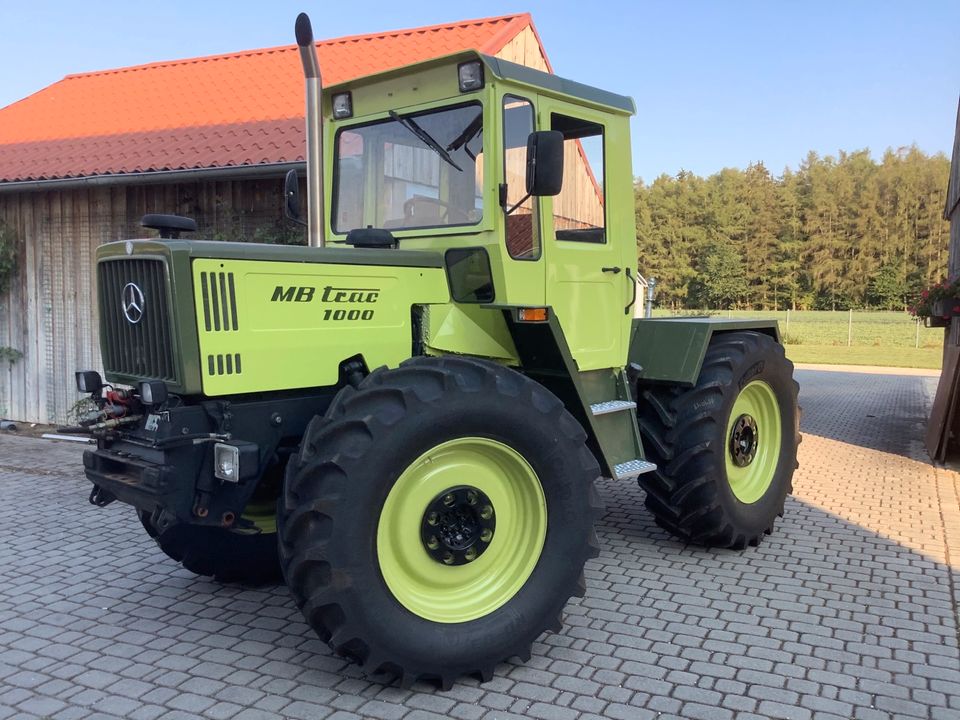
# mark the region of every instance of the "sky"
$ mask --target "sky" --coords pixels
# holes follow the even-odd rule
[[[811,149],[822,155],[868,148],[878,157],[886,149],[916,144],[922,151],[951,153],[960,87],[960,0],[845,0],[703,1],[489,0],[481,4],[426,0],[364,0],[360,2],[172,0],[153,3],[41,0],[25,3],[0,0],[0,108],[72,73],[293,43],[293,22],[299,10],[310,12],[316,37],[325,38],[529,11],[557,74],[635,98],[638,111],[632,122],[633,174],[648,180],[683,169],[703,175],[761,160],[774,174],[796,167]]]

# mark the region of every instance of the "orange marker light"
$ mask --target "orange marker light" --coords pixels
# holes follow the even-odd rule
[[[540,322],[547,321],[548,317],[547,308],[521,308],[519,311],[519,320],[529,322]]]

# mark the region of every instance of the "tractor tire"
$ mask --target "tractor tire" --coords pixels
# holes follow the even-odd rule
[[[380,369],[336,397],[325,416],[312,419],[298,454],[289,462],[278,514],[281,561],[287,584],[310,626],[336,652],[360,664],[368,674],[387,675],[407,688],[418,680],[436,681],[445,690],[464,674],[491,679],[497,663],[514,656],[528,660],[533,642],[546,630],[560,630],[562,609],[571,596],[585,593],[583,564],[598,551],[593,521],[601,506],[593,482],[601,473],[581,427],[554,395],[528,377],[493,363],[465,358],[413,358],[396,369]]]
[[[783,515],[785,498],[791,492],[799,436],[798,385],[793,379],[793,364],[785,357],[783,347],[765,334],[745,331],[715,335],[709,346],[695,387],[638,386],[638,422],[647,456],[659,469],[639,477],[639,483],[646,492],[646,505],[660,526],[684,541],[709,546],[736,549],[758,545],[763,536],[772,532],[776,518]]]
[[[167,556],[180,563],[188,570],[198,575],[213,577],[220,582],[254,586],[275,585],[283,582],[277,550],[277,532],[268,528],[262,531],[250,530],[243,531],[178,523],[171,526],[160,532],[151,521],[149,514],[141,511],[138,515],[145,530]]]

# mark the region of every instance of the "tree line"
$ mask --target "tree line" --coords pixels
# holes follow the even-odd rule
[[[950,162],[943,154],[927,155],[915,146],[886,151],[878,163],[867,149],[823,157],[811,151],[795,171],[788,169],[775,178],[761,162],[744,169],[725,169],[704,179],[685,170],[674,176],[662,175],[649,184],[639,180],[634,187],[640,273],[657,279],[657,304],[677,308],[822,309],[874,308],[903,309],[919,291],[946,275],[950,224],[943,218]]]

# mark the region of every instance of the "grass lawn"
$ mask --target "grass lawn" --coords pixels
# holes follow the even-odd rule
[[[866,346],[808,345],[785,345],[786,354],[794,363],[806,363],[852,365],[866,365],[937,369],[941,369],[942,352],[941,348],[904,348],[900,347],[886,348]]]
[[[777,319],[789,356],[794,362],[832,364],[872,365],[940,369],[942,357],[943,329],[918,327],[916,320],[905,312],[855,311],[852,316],[846,311],[783,311],[774,312],[720,310],[706,313],[718,317]],[[704,312],[683,311],[678,313],[657,309],[654,316],[704,314]]]

